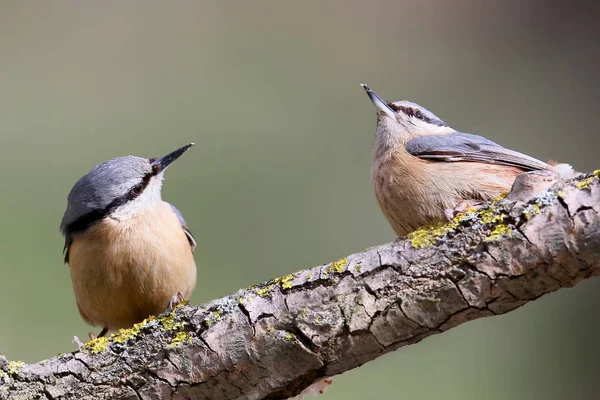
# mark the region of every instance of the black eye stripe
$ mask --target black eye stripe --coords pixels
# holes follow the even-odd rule
[[[149,173],[144,176],[141,182],[135,185],[124,195],[115,199],[103,209],[99,209],[93,210],[88,213],[81,216],[64,228],[67,235],[72,235],[84,231],[92,225],[98,222],[120,206],[138,197],[148,185],[154,173]],[[134,194],[134,188],[139,186],[142,187],[138,194]]]

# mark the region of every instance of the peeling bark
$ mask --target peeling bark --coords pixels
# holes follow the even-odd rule
[[[466,214],[446,229],[426,232],[389,244],[369,249],[333,263],[306,270],[249,288],[202,306],[181,306],[172,313],[146,322],[103,343],[97,342],[87,350],[62,355],[30,365],[8,362],[0,355],[0,399],[40,398],[45,399],[157,399],[255,399],[292,397],[317,380],[342,373],[396,349],[471,320],[505,313],[548,293],[600,274],[600,185],[597,173],[564,184],[546,177],[542,188],[530,184],[530,173],[518,182],[509,196],[476,213]]]

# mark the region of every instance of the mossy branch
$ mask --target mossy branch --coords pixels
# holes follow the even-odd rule
[[[0,358],[0,398],[129,399],[179,398],[210,399],[255,399],[292,397],[318,379],[339,374],[394,350],[473,319],[506,313],[541,296],[600,273],[600,185],[598,172],[564,184],[544,174],[526,174],[521,176],[508,196],[479,211],[462,215],[450,224],[416,232],[407,239],[366,250],[335,262],[273,280],[199,307],[186,305],[158,318],[151,318],[106,340],[98,340],[87,344],[86,349],[29,365]]]

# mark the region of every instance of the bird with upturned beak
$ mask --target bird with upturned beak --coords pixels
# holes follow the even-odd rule
[[[386,102],[366,85],[362,85],[377,111],[377,129],[374,147],[371,176],[374,184],[376,199],[384,215],[397,235],[401,237],[423,226],[450,220],[458,212],[463,212],[472,207],[477,207],[510,190],[517,176],[527,171],[544,170],[556,172],[565,180],[577,175],[569,164],[546,163],[521,153],[507,149],[496,143],[481,136],[457,131],[425,108],[409,101]]]
[[[196,267],[193,253],[196,246],[195,240],[180,212],[172,205],[161,199],[161,188],[165,170],[191,147],[193,143],[182,147],[159,159],[128,156],[115,158],[99,164],[76,182],[68,196],[68,204],[59,229],[65,237],[65,262],[69,265],[74,293],[80,315],[89,324],[102,327],[99,337],[104,336],[107,332],[129,327],[152,315],[157,315],[190,296],[196,286]]]

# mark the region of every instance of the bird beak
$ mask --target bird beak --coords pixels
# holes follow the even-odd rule
[[[166,155],[151,162],[151,165],[155,174],[157,174],[163,171],[176,160],[182,155],[190,148],[195,144],[191,143],[184,146]]]
[[[377,110],[386,114],[391,118],[395,118],[395,113],[377,93],[376,93],[365,84],[361,84],[361,85],[369,97],[371,101]]]

